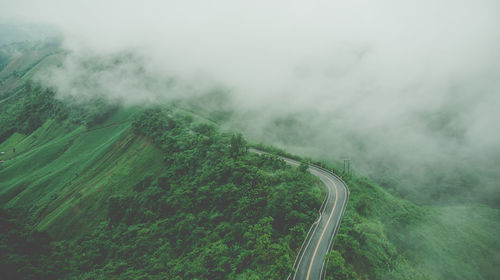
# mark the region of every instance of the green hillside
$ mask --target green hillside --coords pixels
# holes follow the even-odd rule
[[[179,111],[165,107],[143,108],[118,108],[100,100],[78,103],[56,100],[54,92],[29,83],[22,84],[5,97],[1,104],[0,151],[4,152],[0,169],[0,198],[2,231],[0,235],[0,268],[6,277],[14,279],[76,278],[91,279],[128,278],[183,279],[187,278],[212,279],[281,279],[290,273],[293,260],[310,224],[315,220],[323,195],[313,175],[293,169],[277,158],[249,154],[243,137],[218,132],[216,128]]]
[[[328,272],[331,279],[425,279],[495,279],[500,272],[500,246],[498,242],[500,211],[484,206],[476,205],[439,207],[419,206],[409,201],[395,197],[379,186],[364,178],[353,178],[349,183],[351,194],[344,220],[339,232]],[[337,271],[348,271],[349,267],[357,273],[347,277]]]
[[[157,150],[143,138],[130,133],[130,123],[105,123],[103,127],[90,129],[80,126],[73,129],[61,128],[60,124],[53,120],[49,120],[27,137],[16,133],[0,145],[0,149],[7,151],[7,160],[0,171],[0,181],[3,187],[0,194],[0,202],[7,207],[26,208],[39,219],[37,223],[39,229],[47,229],[56,236],[74,236],[84,228],[89,229],[96,225],[104,213],[103,201],[112,194],[125,192],[142,177],[145,171],[157,173],[161,166],[162,159]],[[11,152],[14,147],[16,152]]]
[[[49,120],[29,135],[13,134],[0,147],[9,151],[0,171],[2,189],[1,202],[4,208],[13,209],[11,220],[16,214],[38,231],[47,231],[51,238],[60,242],[52,244],[47,262],[61,261],[55,253],[62,245],[65,253],[72,255],[64,265],[66,275],[91,275],[81,277],[110,277],[126,265],[128,278],[146,274],[161,279],[177,276],[217,279],[244,277],[279,278],[289,273],[291,263],[308,226],[315,218],[315,210],[321,202],[321,194],[314,178],[307,174],[295,171],[277,159],[248,154],[242,141],[235,148],[233,139],[217,133],[212,126],[192,123],[188,116],[170,117],[170,112],[159,109],[145,111],[134,118],[135,109],[117,111],[101,125],[90,128],[81,125],[69,130],[55,120]],[[39,272],[40,276],[50,277],[61,272],[56,266],[52,270]],[[224,250],[211,261],[205,260],[213,250]],[[143,241],[128,238],[130,234],[143,234]],[[270,264],[269,258],[280,258],[281,262]],[[285,216],[279,210],[290,208]],[[170,254],[159,259],[156,254]],[[200,250],[207,250],[200,258]],[[290,203],[299,198],[301,203]],[[145,254],[138,260],[138,253]],[[87,252],[83,256],[75,252]],[[166,142],[165,137],[174,137]]]
[[[44,71],[45,67],[56,64],[62,54],[52,47],[34,46],[36,54],[27,49],[25,55],[7,59],[0,72],[0,153],[0,209],[0,271],[8,279],[284,279],[292,270],[293,261],[310,225],[315,219],[324,194],[316,178],[286,164],[275,156],[258,156],[247,151],[249,145],[241,135],[222,131],[215,125],[232,114],[210,110],[211,95],[204,96],[205,110],[182,110],[169,104],[146,107],[122,107],[97,99],[82,102],[56,99],[55,92],[28,81],[36,71]],[[327,279],[495,279],[500,273],[500,248],[498,239],[500,211],[481,205],[445,206],[422,206],[396,196],[367,178],[355,177],[347,178],[351,193],[347,210],[328,263]]]

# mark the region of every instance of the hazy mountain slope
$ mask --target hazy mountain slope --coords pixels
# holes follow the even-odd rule
[[[225,279],[229,278],[278,279],[289,275],[294,258],[310,224],[315,220],[322,196],[315,177],[290,167],[276,158],[248,154],[244,138],[221,133],[214,127],[198,120],[187,114],[164,108],[126,108],[110,105],[101,100],[78,102],[74,100],[57,100],[53,91],[29,83],[8,91],[0,105],[2,163],[0,167],[0,201],[2,230],[0,234],[0,266],[6,277],[47,279],[73,277],[86,279],[107,278],[141,278],[148,274],[150,278],[165,279],[182,278]],[[35,243],[40,244],[40,249],[31,249]]]
[[[0,150],[7,153],[0,158],[6,161],[0,165],[0,207],[8,211],[0,213],[1,233],[0,268],[30,278],[74,277],[81,279],[139,279],[146,276],[155,279],[195,278],[202,279],[282,279],[289,271],[296,252],[316,214],[321,197],[314,179],[291,168],[275,158],[264,158],[244,153],[242,142],[205,123],[204,117],[221,123],[232,115],[230,110],[210,110],[213,99],[209,94],[200,98],[206,106],[193,110],[198,116],[172,109],[119,108],[100,100],[76,103],[72,100],[57,100],[54,92],[21,81],[58,60],[49,55],[32,67],[22,68],[21,77],[14,78],[0,101]],[[347,181],[351,191],[350,201],[329,262],[327,277],[331,279],[493,279],[500,274],[499,244],[497,240],[499,210],[477,205],[436,207],[422,206],[401,198],[368,179],[355,176]],[[48,237],[35,230],[48,230]]]
[[[57,35],[57,32],[53,27],[44,25],[34,24],[10,24],[0,23],[0,46],[17,42],[21,42],[41,40],[50,37]]]
[[[463,168],[457,168],[450,173],[434,168],[431,173],[422,173],[418,168],[410,178],[397,173],[397,167],[389,168],[381,163],[386,159],[382,157],[362,164],[358,159],[352,159],[356,174],[353,179],[348,181],[351,192],[350,201],[335,249],[340,251],[341,255],[332,255],[332,263],[336,264],[329,269],[329,274],[333,279],[356,278],[349,271],[356,270],[357,276],[369,279],[493,279],[500,275],[500,243],[495,236],[500,229],[500,212],[495,201],[499,189],[491,188],[492,195],[487,199],[471,199],[482,192],[483,182],[492,178],[484,178],[473,168],[466,168],[466,161]],[[313,113],[292,115],[287,118],[268,119],[268,129],[251,134],[253,123],[246,121],[254,117],[251,112],[239,112],[234,110],[231,96],[224,92],[208,93],[200,102],[197,98],[181,102],[181,106],[201,114],[225,127],[249,132],[249,137],[265,143],[275,145],[303,156],[320,160],[342,172],[342,158],[335,158],[330,154],[320,150],[315,138],[318,132],[311,127],[310,123],[314,121]],[[369,178],[360,177],[363,172],[360,167],[368,164],[379,165],[380,172]],[[353,142],[360,145],[361,149],[367,149],[360,143]]]
[[[57,40],[53,39],[37,43],[31,42],[14,43],[0,47],[0,97],[10,92],[14,91],[30,79],[37,70],[47,68],[46,66],[48,66],[60,63],[60,57],[57,55],[63,52],[58,48],[59,44]]]
[[[500,211],[485,206],[475,205],[438,207],[419,206],[407,200],[396,197],[377,185],[364,178],[355,178],[348,181],[351,192],[350,201],[336,243],[335,251],[339,251],[344,260],[333,254],[328,272],[332,279],[341,279],[346,275],[335,272],[346,270],[341,268],[352,266],[357,273],[367,279],[494,279],[500,273],[499,266],[500,262],[499,245],[496,234],[500,229],[497,222],[500,218]]]

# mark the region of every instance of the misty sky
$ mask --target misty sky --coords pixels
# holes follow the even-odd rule
[[[64,46],[70,53],[61,71],[56,71],[43,80],[61,92],[76,95],[101,94],[133,103],[171,94],[190,94],[215,86],[226,87],[233,97],[235,107],[241,112],[258,113],[246,126],[249,132],[261,137],[269,119],[299,113],[304,115],[312,135],[311,144],[322,154],[350,156],[364,162],[389,157],[409,170],[439,163],[452,167],[469,161],[494,171],[500,160],[500,134],[497,123],[500,117],[500,0],[423,0],[415,1],[387,0],[297,1],[176,1],[4,1],[0,5],[0,23],[42,23],[55,25],[64,36]],[[87,57],[101,57],[131,52],[135,56],[112,71],[96,73],[82,66]],[[174,91],[164,89],[159,81],[171,76],[186,86]],[[83,76],[94,88],[75,88]],[[137,70],[138,62],[141,66],[140,76]],[[152,82],[145,85],[145,76]]]

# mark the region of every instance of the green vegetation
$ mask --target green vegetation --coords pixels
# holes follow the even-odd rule
[[[113,112],[117,110],[117,106],[109,105],[101,100],[91,100],[90,102],[82,103],[63,101],[55,99],[55,92],[48,89],[43,89],[39,86],[32,85],[32,83],[27,83],[14,94],[0,103],[0,108],[3,112],[0,116],[0,122],[3,124],[0,128],[0,142],[4,141],[15,132],[27,135],[33,132],[49,119],[53,119],[59,121],[65,121],[70,125],[84,125],[90,128],[105,121]]]
[[[231,117],[231,110],[217,106],[224,93],[214,93],[216,102],[207,96],[202,98],[206,110],[190,110],[203,116],[190,114],[173,107],[125,108],[111,106],[102,100],[81,101],[56,99],[54,92],[26,82],[41,65],[54,63],[53,50],[45,47],[39,52],[14,58],[4,55],[0,72],[0,142],[1,161],[0,168],[0,272],[7,279],[285,279],[291,269],[295,255],[316,215],[322,196],[317,180],[305,171],[310,161],[336,171],[325,163],[288,154],[284,151],[263,145],[249,145],[242,135],[220,132],[218,126],[202,121],[206,117],[214,121],[224,121]],[[422,206],[401,198],[366,178],[354,176],[347,181],[352,194],[327,267],[327,279],[495,279],[500,274],[499,210],[479,205],[453,206]],[[292,168],[275,156],[259,156],[247,151],[249,146],[301,160],[301,168]]]
[[[119,109],[96,102],[73,105],[55,99],[53,92],[28,85],[0,105],[9,113],[0,116],[7,123],[0,149],[7,151],[4,157],[7,161],[0,166],[0,201],[3,207],[12,209],[4,213],[4,220],[11,226],[1,235],[2,265],[12,278],[34,278],[77,277],[87,279],[103,278],[210,279],[278,279],[286,277],[291,271],[295,256],[322,200],[322,195],[314,177],[289,166],[275,156],[259,156],[248,152],[245,139],[240,135],[221,134],[211,125],[194,121],[190,116],[166,109]],[[29,250],[33,243],[40,243],[44,250]]]
[[[37,231],[24,226],[19,220],[21,216],[17,216],[11,211],[6,211],[0,208],[0,269],[2,272],[2,279],[53,279],[57,277],[59,271],[64,270],[67,264],[63,258],[59,258],[54,246],[51,245],[50,237],[45,233]]]
[[[500,249],[496,235],[500,228],[496,222],[500,217],[500,211],[488,207],[478,206],[430,207],[417,205],[409,201],[394,196],[366,178],[355,177],[348,182],[351,193],[349,203],[328,264],[327,279],[494,279],[499,273],[500,256],[498,253]]]

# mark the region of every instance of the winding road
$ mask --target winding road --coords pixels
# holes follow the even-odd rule
[[[295,273],[290,275],[287,279],[298,280],[310,280],[325,279],[326,271],[325,255],[332,249],[334,238],[340,226],[348,200],[349,192],[347,185],[341,178],[330,171],[314,165],[309,165],[309,171],[316,176],[325,184],[327,191],[327,195],[319,211],[320,215],[319,219],[312,225],[294,263]],[[289,164],[298,166],[301,162],[283,157],[280,157]],[[251,149],[252,151],[261,154],[265,153],[260,151]]]

